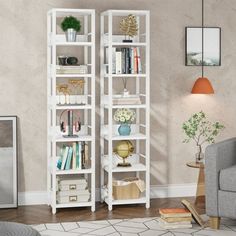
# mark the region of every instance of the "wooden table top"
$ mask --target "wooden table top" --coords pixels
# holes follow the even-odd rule
[[[204,163],[203,163],[189,162],[185,164],[188,165],[186,166],[193,168],[204,168]]]

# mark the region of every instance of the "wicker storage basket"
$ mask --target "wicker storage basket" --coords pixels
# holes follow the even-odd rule
[[[140,193],[140,191],[136,184],[131,180],[124,180],[122,181],[113,181],[113,196],[114,200],[134,199],[140,198],[141,191]]]

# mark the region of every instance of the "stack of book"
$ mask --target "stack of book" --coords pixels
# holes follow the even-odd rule
[[[120,95],[114,95],[113,98],[113,104],[116,105],[137,105],[141,104],[141,101],[139,96],[137,95],[130,95],[126,96]]]
[[[69,65],[64,66],[58,65],[57,64],[56,69],[57,74],[86,74],[88,72],[88,68],[87,65],[75,65],[67,66]]]
[[[161,228],[165,229],[169,229],[188,228],[192,228],[192,224],[191,222],[192,220],[192,216],[189,210],[182,208],[175,208],[169,209],[165,208],[167,209],[159,209],[160,216],[159,220],[159,224]]]
[[[57,201],[59,204],[72,203],[85,202],[89,201],[90,197],[90,193],[88,189],[88,186],[87,181],[84,177],[76,178],[70,178],[72,177],[67,178],[63,177],[63,178],[58,179],[58,186],[57,197]]]
[[[82,142],[75,142],[71,145],[73,146],[67,145],[63,145],[60,152],[60,156],[57,162],[57,169],[60,170],[71,170],[82,169],[86,168],[86,163],[88,160],[88,146],[84,141]]]
[[[117,48],[113,47],[112,50],[112,73],[115,74],[141,74],[142,72],[141,60],[140,55],[140,48],[138,47],[121,48]],[[108,63],[108,49],[106,49],[106,63]]]

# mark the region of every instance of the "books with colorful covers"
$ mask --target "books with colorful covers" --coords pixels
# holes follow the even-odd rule
[[[139,47],[133,47],[117,48],[113,47],[112,50],[112,56],[111,54],[112,60],[112,74],[141,74],[142,72],[141,56],[140,49]],[[109,50],[110,49],[106,48],[105,53],[105,61],[106,65],[108,65],[109,61],[109,57],[108,55]],[[106,72],[107,74],[108,72],[108,68],[110,67],[106,66]]]
[[[71,146],[65,145],[61,148],[60,156],[58,160],[57,161],[57,169],[60,170],[68,170],[72,169],[74,170],[78,169],[82,169],[86,168],[85,163],[89,162],[88,161],[88,145],[84,141],[82,142],[73,142]]]
[[[190,211],[184,208],[167,208],[163,209],[159,209],[159,212],[161,217],[158,219],[160,227],[161,227],[164,229],[168,229],[187,228],[192,228],[192,224],[191,221],[192,219]]]
[[[164,209],[159,209],[159,212],[161,216],[166,217],[191,217],[191,215],[190,211],[184,208],[162,208]]]
[[[192,226],[191,221],[176,222],[172,223],[174,222],[170,223],[166,222],[163,218],[158,218],[159,226],[164,229],[171,229],[186,228],[192,228]]]
[[[69,149],[67,157],[66,165],[64,169],[67,170],[71,169],[72,158],[73,154],[73,148],[71,147],[69,147]]]
[[[67,160],[69,150],[69,146],[65,146],[65,144],[62,149],[62,153],[61,151],[62,155],[62,161],[61,168],[59,169],[64,170],[65,168],[65,167]]]

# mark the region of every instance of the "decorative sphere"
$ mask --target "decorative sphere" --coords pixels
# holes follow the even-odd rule
[[[121,140],[123,141],[119,141],[114,150],[114,152],[118,155],[123,158],[126,158],[132,154],[134,150],[134,146],[133,145],[130,141],[126,140]]]

